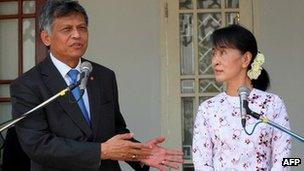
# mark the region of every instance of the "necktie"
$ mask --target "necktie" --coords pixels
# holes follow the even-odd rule
[[[81,92],[79,87],[77,87],[72,90],[72,93],[80,108],[82,112],[83,116],[89,125],[91,126],[91,121],[89,117],[89,115],[86,109],[83,99],[81,95]],[[75,69],[71,69],[68,73],[68,75],[71,79],[71,80],[74,85],[77,81],[77,77],[79,73],[79,71]]]

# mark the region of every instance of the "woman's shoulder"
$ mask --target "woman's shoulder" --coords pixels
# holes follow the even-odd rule
[[[282,98],[278,95],[274,93],[266,91],[264,91],[257,89],[254,88],[252,91],[252,94],[251,92],[250,96],[254,96],[252,97],[257,96],[267,98],[280,99]]]
[[[204,108],[208,107],[209,108],[215,106],[217,106],[218,103],[222,103],[223,100],[224,102],[224,93],[221,93],[217,95],[205,100],[200,104],[200,108]]]
[[[252,101],[260,101],[266,103],[271,103],[280,104],[284,103],[282,97],[274,93],[270,92],[263,91],[258,89],[253,89],[251,93],[250,94],[249,99],[252,99]]]

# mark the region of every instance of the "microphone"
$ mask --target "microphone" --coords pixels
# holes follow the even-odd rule
[[[241,86],[238,88],[238,92],[240,101],[240,108],[241,118],[241,122],[244,129],[246,125],[246,118],[247,110],[249,109],[248,107],[248,103],[247,99],[249,95],[250,91],[247,87],[243,86]]]
[[[79,81],[80,83],[79,87],[82,92],[83,92],[86,87],[87,82],[89,75],[90,74],[92,70],[92,66],[90,62],[86,61],[82,63],[81,64],[80,68],[81,74],[80,72],[80,77]]]

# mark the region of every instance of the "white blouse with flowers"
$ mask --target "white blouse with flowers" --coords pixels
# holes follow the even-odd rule
[[[221,170],[236,170],[240,171],[247,170],[270,170],[277,171],[290,169],[282,167],[282,159],[289,156],[291,148],[291,137],[287,134],[267,124],[263,123],[259,124],[252,135],[247,135],[241,125],[240,110],[240,104],[239,97],[229,96],[224,92],[204,102],[199,107],[194,126],[193,139],[193,162],[196,171]],[[289,124],[287,112],[283,101],[276,95],[255,89],[253,89],[248,98],[250,110],[263,115],[269,119],[289,129]],[[247,115],[246,130],[250,132],[259,120]]]

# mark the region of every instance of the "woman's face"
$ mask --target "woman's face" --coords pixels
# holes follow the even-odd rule
[[[241,53],[238,49],[225,46],[220,46],[222,47],[214,47],[212,51],[212,64],[216,81],[226,83],[231,83],[234,81],[239,81],[240,79],[244,79],[246,76],[247,68],[249,64],[248,60],[245,56],[249,54],[247,53],[241,54]]]

